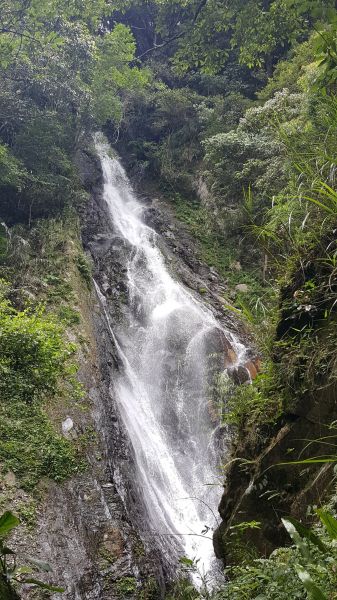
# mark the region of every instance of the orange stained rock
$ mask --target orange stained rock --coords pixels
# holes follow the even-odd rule
[[[257,357],[254,361],[250,361],[246,362],[244,366],[248,371],[252,380],[254,380],[258,374],[260,370],[261,366],[261,361]]]
[[[228,348],[225,352],[224,361],[224,367],[227,368],[237,363],[238,358],[236,353],[232,348]]]

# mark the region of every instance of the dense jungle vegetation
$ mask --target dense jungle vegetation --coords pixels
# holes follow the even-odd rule
[[[46,477],[60,481],[85,468],[81,453],[86,440],[68,440],[58,433],[54,417],[57,401],[83,403],[83,392],[76,380],[77,348],[66,333],[80,323],[79,296],[91,285],[90,268],[79,244],[78,213],[84,210],[88,194],[75,166],[78,147],[92,153],[90,133],[102,127],[143,191],[160,195],[197,239],[201,260],[213,266],[227,286],[226,310],[240,314],[252,332],[263,361],[262,371],[251,386],[240,386],[230,397],[224,419],[240,439],[250,438],[252,447],[272,435],[287,418],[292,419],[309,398],[331,407],[323,413],[325,452],[311,444],[300,469],[335,464],[337,304],[337,170],[337,10],[333,0],[37,0],[0,0],[0,461],[3,473],[12,472],[32,499],[15,510],[21,520],[33,526],[36,484]],[[304,598],[337,599],[335,493],[333,471],[329,490],[305,509],[316,533],[295,522],[285,520],[289,546],[276,549],[269,558],[261,557],[243,542],[237,543],[237,523],[231,531],[236,541],[227,573],[230,582],[215,592],[194,590],[187,580],[178,582],[171,598],[262,599]],[[0,530],[0,578],[5,574]],[[304,458],[299,448],[288,460]],[[259,525],[243,524],[240,533]],[[316,515],[315,506],[329,505]],[[184,564],[189,571],[198,565]]]

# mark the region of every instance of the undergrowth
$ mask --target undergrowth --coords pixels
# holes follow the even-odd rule
[[[221,281],[228,289],[228,295],[239,310],[243,307],[254,314],[256,318],[262,319],[269,308],[275,301],[275,294],[273,289],[263,281],[259,256],[255,257],[256,262],[250,261],[249,268],[239,261],[242,252],[238,245],[238,237],[227,237],[218,231],[208,209],[198,202],[193,202],[177,193],[169,198],[174,208],[176,217],[185,224],[197,243],[197,249],[199,253],[199,259],[206,264],[214,268],[221,277]],[[246,286],[244,291],[235,288],[242,283]]]
[[[76,345],[68,341],[66,329],[78,327],[81,321],[74,284],[79,264],[86,265],[86,260],[82,257],[77,239],[77,219],[73,213],[65,212],[60,219],[36,222],[30,231],[20,226],[13,228],[10,236],[4,231],[5,240],[4,251],[0,259],[0,272],[7,278],[1,280],[0,295],[0,461],[3,472],[12,471],[23,489],[33,492],[40,480],[47,477],[60,482],[84,469],[84,463],[80,438],[77,443],[61,435],[60,426],[51,415],[59,405],[79,405],[84,393],[77,379]],[[89,270],[82,275],[87,286]]]
[[[3,295],[0,304],[0,461],[5,472],[10,470],[20,479],[22,487],[31,491],[42,477],[49,477],[59,481],[78,471],[78,459],[76,451],[72,444],[57,432],[46,412],[45,403],[56,396],[68,395],[74,400],[81,397],[81,389],[75,378],[76,366],[71,359],[75,349],[75,345],[64,342],[64,330],[51,317],[44,314],[42,310],[18,311]],[[6,289],[3,281],[1,286]],[[11,292],[8,286],[7,293]]]

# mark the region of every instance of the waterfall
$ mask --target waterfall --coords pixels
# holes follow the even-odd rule
[[[119,237],[127,249],[127,320],[113,333],[123,367],[114,376],[114,390],[120,413],[132,445],[136,461],[138,482],[148,514],[148,534],[160,539],[166,555],[174,563],[180,555],[199,560],[199,568],[208,573],[213,563],[212,529],[216,521],[217,506],[220,494],[218,465],[220,461],[218,446],[214,434],[216,426],[210,416],[208,406],[208,376],[211,340],[224,334],[239,355],[243,353],[243,347],[218,323],[210,310],[171,275],[157,244],[157,233],[142,221],[142,206],[136,198],[125,173],[118,160],[112,156],[109,147],[101,135],[96,137],[96,148],[101,161],[104,181],[103,197],[107,205],[114,234]]]

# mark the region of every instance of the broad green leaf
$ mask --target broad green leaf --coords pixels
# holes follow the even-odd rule
[[[282,522],[288,533],[291,538],[301,553],[304,558],[311,561],[311,557],[308,545],[303,540],[301,536],[292,522],[286,518],[282,518]]]
[[[184,557],[180,557],[179,562],[187,566],[191,566],[191,568],[194,564],[194,561],[188,558],[188,557],[182,556]]]
[[[2,537],[6,536],[9,532],[20,524],[20,520],[11,512],[10,511],[6,511],[0,518],[0,537]]]
[[[304,569],[299,565],[295,565],[295,569],[307,592],[308,592],[309,596],[313,600],[328,600],[324,593],[321,590],[314,582],[310,574]]]
[[[299,522],[295,519],[291,517],[287,517],[287,521],[293,525],[298,533],[301,537],[306,539],[310,542],[315,545],[324,553],[328,552],[328,549],[319,537],[310,529],[306,527]]]
[[[16,553],[14,551],[7,547],[2,547],[4,548],[1,548],[0,554],[5,555],[15,555]]]
[[[337,520],[329,513],[321,509],[317,509],[316,512],[318,515],[321,521],[325,527],[329,535],[332,539],[337,539]]]
[[[33,569],[27,566],[21,566],[16,569],[16,574],[19,575],[25,574],[25,575],[34,573],[33,572]]]
[[[48,590],[53,592],[60,593],[64,592],[65,590],[64,588],[53,586],[41,581],[34,578],[30,578],[24,580],[26,584],[27,583],[33,584],[40,588]]]

